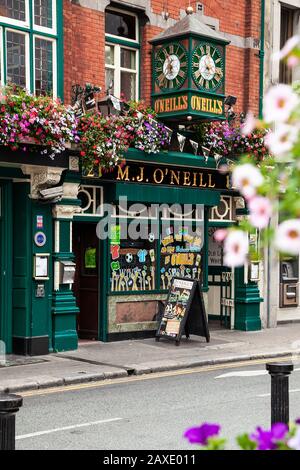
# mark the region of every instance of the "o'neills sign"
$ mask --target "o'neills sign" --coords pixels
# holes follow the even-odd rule
[[[183,95],[154,98],[154,107],[155,111],[158,115],[162,114],[175,113],[180,111],[183,112],[194,112],[206,114],[210,114],[220,116],[224,114],[224,102],[222,98],[217,97],[213,98],[214,97],[203,96],[199,94],[187,94]]]
[[[102,180],[123,182],[132,183],[137,183],[185,187],[220,190],[229,189],[231,186],[229,174],[222,174],[216,170],[206,169],[184,169],[166,166],[158,166],[151,164],[147,165],[134,162],[130,162],[124,166],[117,166],[113,171],[100,176],[97,168],[95,168],[83,176],[92,178],[95,177]]]

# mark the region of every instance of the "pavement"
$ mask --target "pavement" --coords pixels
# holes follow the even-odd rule
[[[177,370],[203,366],[261,359],[279,359],[288,356],[294,362],[300,362],[300,324],[294,323],[280,325],[276,328],[266,329],[256,332],[247,332],[216,329],[211,329],[211,340],[208,344],[204,337],[192,336],[187,340],[184,336],[179,347],[173,342],[163,339],[156,343],[155,338],[141,340],[132,340],[109,343],[95,342],[80,342],[78,350],[51,354],[44,356],[27,357],[11,355],[7,356],[0,366],[0,392],[18,392],[97,381],[172,370]]]

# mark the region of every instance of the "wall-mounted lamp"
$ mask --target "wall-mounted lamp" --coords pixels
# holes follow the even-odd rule
[[[234,96],[228,95],[225,100],[224,103],[224,104],[228,106],[227,115],[227,119],[229,122],[235,119],[236,115],[233,109],[233,107],[236,103],[237,102],[237,98]]]

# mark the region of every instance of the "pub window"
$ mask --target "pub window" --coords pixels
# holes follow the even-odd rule
[[[295,10],[281,6],[281,21],[280,44],[280,49],[282,49],[288,39],[292,37],[295,33],[296,10]],[[292,83],[292,69],[288,67],[284,61],[280,61],[279,79],[280,83],[288,84]]]
[[[131,13],[127,13],[114,9],[106,10],[105,23],[106,40],[105,51],[105,70],[106,90],[112,85],[110,92],[119,98],[124,96],[126,100],[138,100],[138,84],[139,76],[138,72],[139,54],[138,31],[138,20],[137,16]]]
[[[0,21],[2,25],[0,29],[0,75],[1,85],[13,83],[25,88],[29,91],[39,95],[49,94],[55,96],[57,95],[57,59],[56,55],[57,49],[56,12],[56,2],[52,0],[0,0]]]
[[[196,280],[202,280],[203,276],[203,255],[204,233],[204,221],[188,220],[183,220],[182,219],[162,219],[161,227],[160,246],[160,289],[165,290],[169,288],[173,277],[184,277]]]
[[[133,219],[117,218],[115,224],[111,226],[110,245],[110,280],[111,284],[110,288],[111,292],[144,292],[156,290],[156,251],[157,240],[151,223],[146,220],[140,220],[135,226],[136,230],[140,235],[138,238],[132,231],[126,234],[128,227],[130,231],[130,222],[134,221]]]

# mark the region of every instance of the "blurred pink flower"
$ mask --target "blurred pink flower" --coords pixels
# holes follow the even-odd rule
[[[293,68],[299,65],[300,63],[300,58],[295,55],[290,55],[287,60],[287,64],[289,68]]]
[[[265,137],[265,143],[268,147],[272,154],[279,157],[283,156],[289,152],[293,147],[294,143],[298,140],[298,130],[296,127],[286,124],[280,124],[273,133],[271,130]]]
[[[299,101],[298,95],[294,93],[290,86],[284,84],[280,84],[270,88],[266,94],[264,98],[264,109],[263,111],[264,119],[267,123],[276,122],[284,122],[288,120],[293,110],[297,105]]]
[[[250,211],[250,221],[253,226],[260,229],[266,228],[269,222],[270,218],[272,214],[272,206],[270,200],[267,198],[262,196],[258,196],[251,199],[248,206]]]
[[[250,110],[247,114],[245,121],[242,125],[241,128],[241,132],[243,136],[247,136],[247,135],[252,133],[256,126],[256,118],[255,120],[254,115]]]
[[[232,175],[232,179],[233,187],[239,190],[242,195],[249,199],[256,195],[256,188],[262,185],[263,181],[263,177],[260,172],[258,168],[253,165],[247,163],[245,164],[236,166],[233,171]]]
[[[222,242],[224,241],[226,237],[228,232],[227,229],[220,229],[216,230],[213,236],[216,241],[221,243]]]
[[[248,237],[247,233],[241,230],[234,230],[229,232],[225,240],[224,245],[224,264],[230,267],[234,267],[243,266],[247,258],[247,255],[249,250],[249,246]]]
[[[295,450],[300,450],[300,427],[299,427],[296,432],[295,436],[290,439],[289,438],[288,445],[289,447]]]
[[[291,219],[283,222],[278,226],[275,237],[275,245],[280,252],[298,255],[300,251],[300,219]]]
[[[281,60],[286,57],[298,46],[300,47],[300,35],[294,35],[294,36],[288,39],[284,46],[280,51],[273,54],[273,59],[276,60]]]

